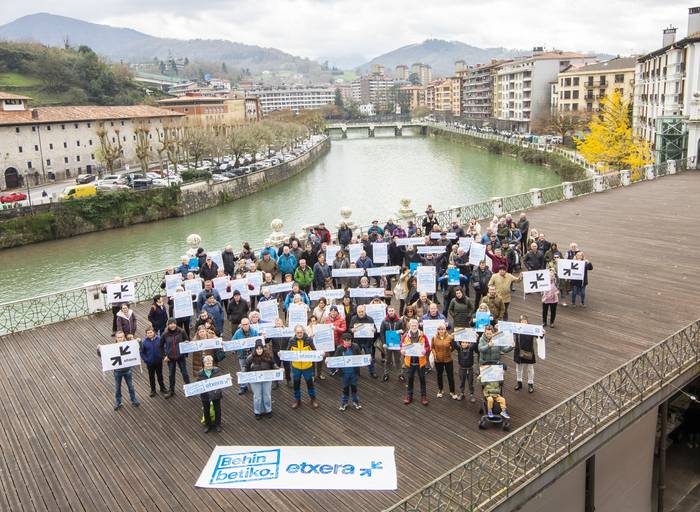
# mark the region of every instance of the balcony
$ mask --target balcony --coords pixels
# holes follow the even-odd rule
[[[584,83],[584,85],[587,89],[600,87],[598,88],[603,88],[607,87],[608,83],[607,81],[601,81],[598,80],[594,81],[588,81]]]

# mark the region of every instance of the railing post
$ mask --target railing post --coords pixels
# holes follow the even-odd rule
[[[594,191],[597,192],[602,192],[605,190],[605,186],[604,177],[601,175],[595,175],[594,178]]]
[[[648,180],[652,180],[656,178],[656,175],[654,169],[654,164],[645,166],[645,179]]]
[[[503,214],[503,202],[502,198],[498,197],[492,197],[491,199],[493,211],[495,216],[499,216]]]
[[[574,196],[573,185],[572,183],[567,181],[568,182],[562,182],[563,192],[564,199],[572,199]]]
[[[89,314],[93,314],[99,312],[104,311],[104,302],[101,296],[101,281],[92,281],[84,284],[84,292],[86,296],[86,302]]]
[[[667,173],[670,174],[676,174],[677,172],[676,161],[674,160],[669,160],[666,162],[667,166]]]
[[[629,170],[625,169],[624,169],[620,171],[621,182],[623,186],[629,186],[631,183],[631,174]]]
[[[533,207],[538,207],[542,205],[542,193],[541,189],[535,188],[533,188],[529,190],[530,194],[531,194]]]
[[[281,219],[277,218],[272,220],[270,226],[273,231],[268,237],[270,241],[273,245],[278,246],[282,244],[287,236],[282,231],[283,226],[283,222]]]

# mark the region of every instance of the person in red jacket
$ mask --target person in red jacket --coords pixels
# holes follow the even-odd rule
[[[492,268],[493,274],[497,274],[500,268],[504,268],[508,271],[508,260],[506,256],[503,256],[500,247],[491,252],[487,246],[486,254],[492,261]]]
[[[342,344],[342,336],[346,331],[346,320],[340,314],[336,305],[332,305],[329,310],[329,314],[325,321],[325,323],[333,325],[334,341],[336,348]]]
[[[421,402],[424,406],[428,405],[426,385],[425,368],[428,355],[431,349],[428,339],[423,332],[419,330],[418,319],[411,319],[409,323],[409,330],[403,335],[402,347],[417,343],[422,343],[424,347],[423,355],[419,356],[405,356],[404,364],[405,364],[407,376],[407,390],[404,402],[405,406],[409,404],[413,401],[413,387],[415,375],[418,374],[420,383],[421,397]]]

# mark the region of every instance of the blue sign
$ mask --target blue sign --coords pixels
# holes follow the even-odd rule
[[[188,268],[189,270],[193,270],[195,271],[199,269],[199,259],[195,257],[194,258],[190,258],[188,264]]]
[[[226,482],[247,482],[274,479],[278,478],[280,459],[280,449],[264,450],[230,454],[219,455],[214,470],[211,475],[210,484],[218,484]]]
[[[409,265],[409,269],[411,273],[415,273],[415,271],[422,265],[418,262],[410,262]]]
[[[400,350],[400,335],[398,331],[392,330],[388,330],[385,334],[386,344],[388,350]]]
[[[448,285],[459,285],[460,283],[460,272],[458,268],[450,268],[447,270],[448,274]]]

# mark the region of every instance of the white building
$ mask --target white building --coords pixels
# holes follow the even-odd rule
[[[689,8],[687,37],[675,42],[676,28],[668,28],[663,31],[662,48],[638,58],[635,70],[635,85],[633,115],[633,128],[636,135],[651,143],[656,162],[687,157],[697,159],[700,140],[700,120],[698,116],[697,95],[700,89],[700,7]]]
[[[122,156],[118,161],[119,165],[138,163],[135,152],[136,142],[135,129],[141,125],[149,129],[149,139],[153,140],[153,161],[156,157],[157,131],[165,124],[184,115],[172,111],[145,105],[131,106],[77,106],[28,108],[27,103],[31,98],[0,92],[0,189],[15,188],[25,185],[27,180],[32,185],[73,177],[78,174],[95,172],[100,164],[98,154],[100,145],[97,130],[102,126],[107,132],[108,139],[112,144],[122,143]]]
[[[263,115],[274,111],[289,110],[296,112],[303,110],[319,109],[335,102],[335,88],[331,87],[311,86],[313,87],[300,86],[298,87],[285,87],[258,89],[254,89],[248,92],[258,97],[261,105]]]
[[[497,90],[495,95],[497,100],[494,106],[496,122],[498,128],[522,132],[529,132],[531,120],[549,114],[551,101],[551,82],[556,81],[559,73],[570,65],[581,65],[595,62],[595,59],[578,53],[557,51],[545,52],[540,48],[535,48],[532,56],[503,64],[498,68],[494,86]]]
[[[359,112],[364,116],[370,117],[375,115],[374,105],[370,103],[366,104],[362,104],[358,106]]]

